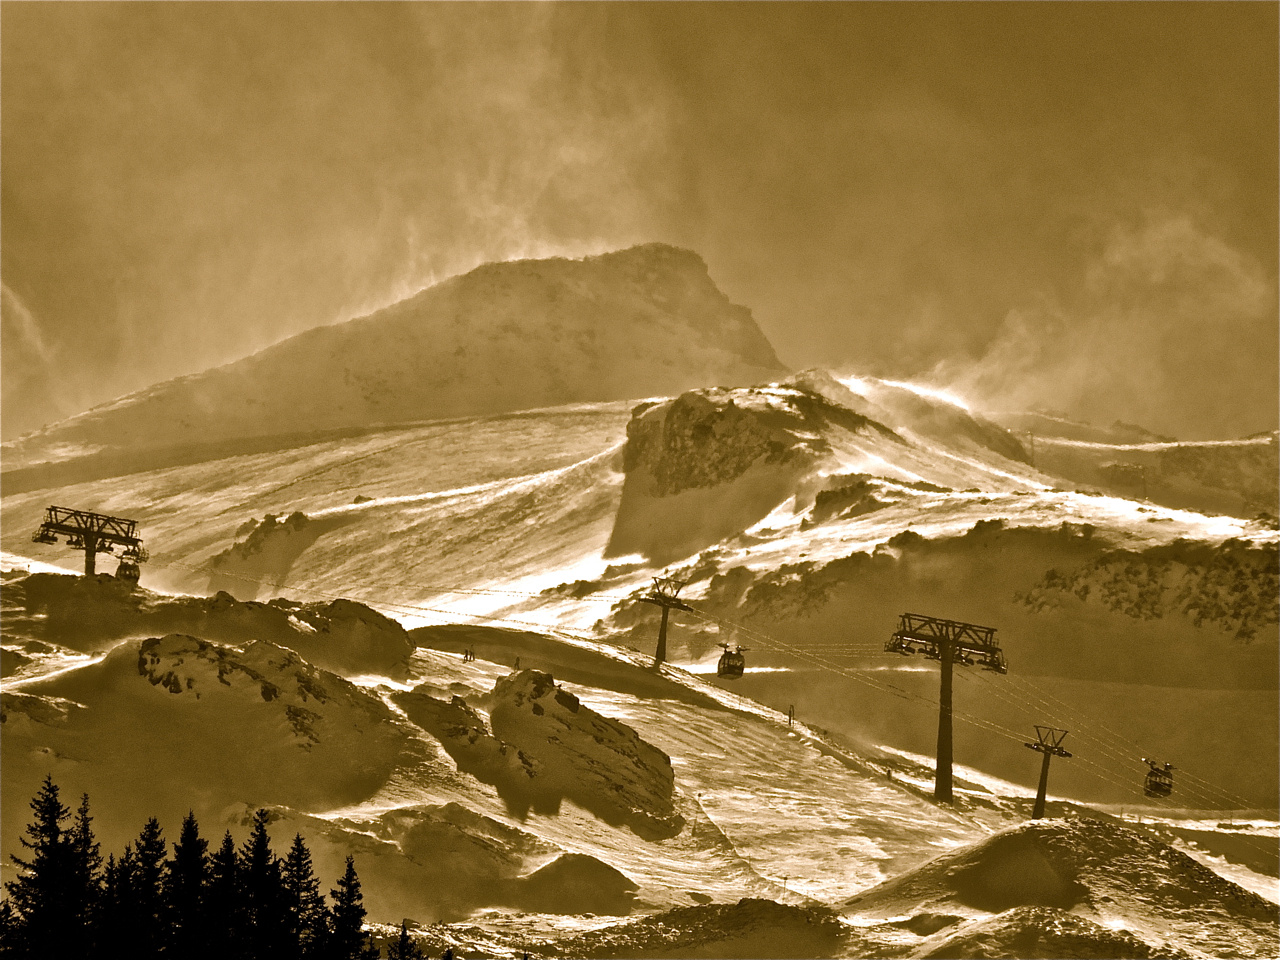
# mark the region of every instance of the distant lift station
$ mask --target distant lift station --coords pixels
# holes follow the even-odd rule
[[[51,544],[56,543],[59,536],[65,536],[69,547],[85,550],[85,576],[94,576],[96,555],[100,553],[113,554],[115,546],[123,547],[117,577],[137,582],[139,575],[138,564],[145,561],[148,555],[137,533],[137,522],[132,520],[50,505],[47,509],[44,521],[32,538],[33,542]]]
[[[899,626],[885,647],[885,651],[908,655],[919,653],[928,659],[939,660],[941,665],[939,713],[934,799],[942,802],[953,803],[952,776],[953,751],[952,742],[952,684],[953,664],[974,665],[1002,674],[1008,673],[1004,655],[994,637],[995,628],[904,612],[900,618]]]
[[[666,639],[669,613],[672,608],[685,611],[692,611],[692,607],[678,599],[678,592],[685,585],[684,581],[669,577],[654,577],[652,590],[646,597],[641,597],[639,601],[661,606],[662,610],[658,641],[653,664],[655,668],[666,661]]]

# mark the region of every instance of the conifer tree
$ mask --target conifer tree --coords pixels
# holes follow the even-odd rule
[[[218,850],[210,857],[209,882],[206,894],[204,915],[209,925],[209,950],[212,956],[234,960],[244,955],[241,949],[244,928],[241,889],[240,865],[232,835],[227,831]]]
[[[289,926],[283,889],[280,861],[272,854],[267,826],[271,815],[265,810],[261,809],[256,812],[250,835],[240,854],[241,889],[244,912],[244,934],[248,957],[269,960],[287,954],[289,941]]]
[[[194,812],[190,811],[182,822],[179,838],[173,846],[172,858],[166,863],[164,881],[164,896],[167,932],[166,946],[169,955],[195,960],[209,956],[206,919],[204,913],[206,887],[210,881],[208,842],[200,836]]]
[[[135,844],[136,868],[134,879],[134,897],[137,927],[134,932],[135,951],[138,958],[153,958],[159,956],[166,938],[164,929],[165,915],[163,889],[164,864],[167,848],[159,822],[152,816],[146,822]]]
[[[408,935],[406,922],[402,921],[401,929],[396,942],[389,947],[388,960],[425,960],[424,956],[416,942]]]
[[[379,957],[379,952],[362,929],[367,911],[363,905],[363,896],[352,856],[347,856],[344,876],[337,881],[337,888],[330,891],[333,902],[329,949],[329,957],[333,960],[362,960]]]
[[[82,797],[69,837],[74,874],[71,913],[66,920],[72,927],[76,942],[74,949],[83,954],[91,951],[102,892],[102,859],[100,846],[93,833],[87,792]]]
[[[311,855],[300,833],[295,838],[283,864],[283,886],[290,931],[290,946],[293,951],[288,956],[308,960],[321,957],[327,933],[327,911],[318,878],[314,875]]]
[[[18,878],[5,884],[15,920],[13,946],[18,956],[35,955],[36,951],[53,956],[71,955],[84,933],[67,920],[75,914],[77,875],[72,838],[64,827],[71,811],[61,803],[58,788],[48,775],[30,805],[35,818],[19,841],[25,849],[31,851],[29,861],[12,854],[10,858],[21,869]]]
[[[105,872],[101,916],[97,937],[99,948],[103,956],[129,955],[134,951],[136,933],[139,924],[135,890],[137,871],[137,861],[131,844],[126,844],[119,860],[109,855]]]
[[[7,960],[19,957],[19,945],[17,940],[19,933],[19,921],[8,900],[0,900],[0,958]]]

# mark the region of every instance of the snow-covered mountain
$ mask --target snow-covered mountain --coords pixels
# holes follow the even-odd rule
[[[409,421],[470,416],[557,405],[667,394],[706,384],[734,385],[771,379],[784,369],[747,308],[733,305],[711,280],[705,263],[695,253],[661,244],[650,244],[579,260],[558,258],[486,264],[364,318],[313,329],[239,361],[198,374],[168,381],[63,421],[5,446],[6,470],[91,454],[104,458],[112,451],[183,447],[169,457],[195,456],[189,448],[228,440],[365,428]]]
[[[171,829],[192,808],[209,834],[243,830],[255,806],[271,808],[279,835],[304,833],[325,876],[354,851],[375,920],[453,921],[428,936],[481,953],[585,956],[914,955],[1268,955],[1275,952],[1279,534],[1271,517],[1194,510],[1054,472],[1047,418],[1033,418],[1036,434],[917,384],[812,370],[784,378],[746,312],[726,305],[692,254],[651,246],[584,261],[542,261],[485,267],[367,320],[312,333],[204,377],[228,425],[258,423],[235,378],[253,382],[261,403],[298,400],[296,435],[140,455],[127,464],[92,448],[145,442],[130,424],[199,406],[139,396],[6,448],[30,457],[5,485],[0,842],[14,843],[37,783],[50,772],[70,796],[89,791],[104,843],[117,850],[154,813]],[[927,660],[886,655],[883,645],[904,610],[994,625],[1009,661],[1007,677],[956,669],[957,804],[930,800],[939,678]],[[428,388],[406,371],[419,339],[396,354],[386,393],[371,389],[351,422],[328,399],[354,396],[335,370],[393,329],[426,329],[465,301],[495,308],[472,319],[457,384]],[[138,588],[107,573],[80,579],[72,550],[28,540],[51,502],[137,519],[151,557]],[[1198,491],[1253,504],[1270,439],[1195,450]],[[562,383],[594,383],[594,364],[630,351],[672,360],[618,375],[605,393],[555,393],[531,372],[504,394],[472,381],[480,369],[578,371]],[[586,352],[502,354],[505,325],[519,314],[550,331],[554,312],[563,331],[626,315]],[[1038,722],[1069,729],[1072,757],[1054,761],[1049,824],[1022,830],[1039,765],[1023,746]],[[690,610],[672,612],[666,666],[652,666],[659,611],[641,600],[658,574],[680,579]],[[1055,441],[1111,451],[1173,443],[1132,429],[1060,425]],[[1167,802],[1142,797],[1143,756],[1174,762],[1176,791]],[[720,642],[749,647],[741,680],[715,677]],[[311,393],[265,381],[289,368]],[[162,387],[194,398],[191,378]]]

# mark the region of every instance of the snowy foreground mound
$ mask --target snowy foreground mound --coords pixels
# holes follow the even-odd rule
[[[1226,880],[1197,861],[1146,834],[1100,819],[1071,819],[1028,823],[945,855],[851,899],[843,909],[874,940],[900,928],[904,939],[916,938],[909,955],[927,957],[1174,957],[1271,957],[1280,945],[1280,907]]]
[[[191,445],[242,438],[356,428],[415,420],[476,415],[570,403],[662,395],[708,383],[741,384],[769,379],[783,369],[747,308],[732,305],[709,277],[706,264],[694,253],[655,243],[580,260],[552,259],[487,264],[365,318],[314,329],[232,364],[157,385],[5,445],[8,469],[103,450]]]

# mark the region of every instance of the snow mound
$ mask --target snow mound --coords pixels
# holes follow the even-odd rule
[[[930,943],[909,955],[924,958],[1009,958],[1013,960],[1059,960],[1063,958],[1096,958],[1100,960],[1144,960],[1157,957],[1172,958],[1187,956],[1181,952],[1158,951],[1126,931],[1110,929],[1086,918],[1048,907],[1019,907],[988,919],[967,924],[962,930],[945,937],[940,943]]]
[[[744,899],[735,904],[716,904],[675,909],[658,915],[565,939],[542,948],[548,956],[604,958],[619,957],[690,958],[809,958],[841,956],[846,933],[832,912],[821,908],[804,908],[758,899]]]
[[[587,913],[625,915],[632,911],[636,884],[619,871],[591,856],[567,852],[537,836],[453,802],[441,805],[412,805],[385,812],[371,820],[308,817],[281,810],[289,831],[300,831],[306,836],[322,874],[327,864],[340,867],[346,854],[353,853],[359,862],[366,902],[377,905],[379,917],[411,917],[420,922],[456,921],[480,908],[495,907],[555,914]]]
[[[550,674],[526,669],[500,679],[494,687],[490,717],[493,733],[498,739],[512,745],[533,762],[540,790],[552,789],[613,825],[627,825],[639,836],[653,841],[677,835],[685,823],[674,807],[674,775],[669,756],[640,737],[630,726],[602,715],[582,705],[576,696],[559,688]]]
[[[48,773],[71,795],[91,793],[104,841],[119,849],[148,815],[174,825],[193,807],[202,821],[218,822],[230,803],[280,804],[320,811],[363,801],[383,786],[394,771],[406,764],[424,765],[424,776],[432,775],[424,742],[378,698],[333,673],[312,666],[290,649],[259,641],[238,649],[177,634],[120,643],[101,660],[24,684],[19,697],[6,692],[3,715],[3,834],[6,844],[19,835],[27,801]]]
[[[176,597],[154,593],[106,574],[84,577],[44,573],[36,573],[6,582],[3,598],[6,638],[12,636],[51,642],[82,652],[102,651],[124,638],[178,632],[232,645],[259,639],[290,648],[318,667],[349,675],[370,674],[403,675],[415,645],[401,624],[358,602],[344,599],[304,604],[280,598],[267,603],[241,601],[222,591],[212,597]]]
[[[942,856],[850,899],[843,908],[847,915],[887,921],[924,913],[962,920],[997,914],[1005,919],[985,932],[964,928],[962,942],[974,931],[973,950],[993,931],[1016,940],[1022,930],[1043,932],[1053,913],[1008,913],[1028,907],[1070,911],[1114,930],[1125,928],[1163,957],[1182,950],[1191,955],[1273,956],[1280,945],[1280,907],[1232,882],[1153,836],[1107,821],[1092,819],[1032,821]],[[1081,934],[1092,942],[1094,931],[1068,928],[1057,931],[1066,936]],[[926,956],[953,956],[942,947]],[[997,957],[1002,953],[959,954]]]
[[[486,264],[367,317],[307,331],[249,357],[203,373],[168,381],[53,425],[6,446],[5,460],[12,465],[32,465],[87,452],[101,456],[122,448],[149,448],[491,413],[579,402],[666,395],[708,383],[746,383],[764,381],[784,369],[747,309],[730,303],[711,280],[705,263],[694,253],[658,243],[577,260],[557,258]]]

